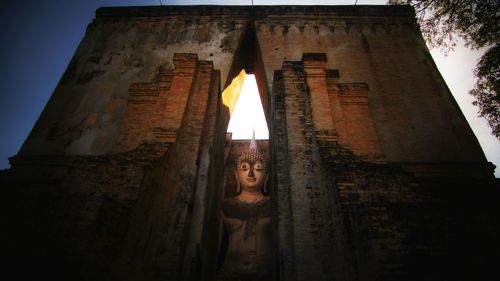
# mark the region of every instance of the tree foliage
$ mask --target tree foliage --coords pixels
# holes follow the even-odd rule
[[[473,104],[479,107],[479,115],[486,118],[492,130],[493,135],[500,139],[500,19],[500,0],[389,0],[388,4],[407,4],[414,7],[424,38],[429,46],[435,48],[440,48],[447,52],[453,49],[457,41],[457,35],[464,39],[467,47],[486,50],[479,61],[474,72],[477,79],[475,86],[470,92],[476,99]]]

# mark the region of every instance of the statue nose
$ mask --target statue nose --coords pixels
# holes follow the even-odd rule
[[[253,170],[253,166],[252,168],[251,166],[249,172],[248,177],[255,177]]]

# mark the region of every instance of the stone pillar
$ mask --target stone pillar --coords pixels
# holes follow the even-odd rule
[[[161,69],[154,81],[149,82],[133,83],[129,88],[129,95],[127,109],[119,136],[116,141],[114,150],[118,152],[123,152],[135,149],[142,143],[146,142],[155,142],[173,144],[176,140],[178,130],[181,126],[181,122],[186,108],[189,95],[195,75],[198,59],[196,54],[182,54],[176,53],[173,58],[175,70]]]
[[[172,79],[172,70],[161,68],[153,81],[136,83],[131,84],[128,91],[129,93],[126,112],[122,122],[120,133],[115,143],[114,151],[123,152],[134,150],[145,141],[153,141],[171,143],[175,141],[175,132],[168,132],[164,123],[163,114],[166,104],[168,104]]]
[[[273,196],[276,213],[275,225],[277,225],[274,235],[277,246],[277,256],[279,269],[275,270],[283,280],[295,280],[293,229],[293,224],[290,183],[290,177],[288,169],[287,138],[287,129],[285,103],[284,94],[285,96],[283,77],[283,71],[277,70],[274,74],[272,94],[271,100],[272,104],[271,108],[272,112],[274,130],[272,130],[273,138],[272,154],[273,180],[274,183]]]
[[[342,113],[342,109],[339,96],[331,91],[332,88],[336,86],[339,82],[339,70],[326,70],[326,79],[329,98],[332,115],[332,121],[334,130],[338,136],[338,142],[347,145],[347,139],[345,125],[344,117]]]
[[[198,58],[196,54],[186,53],[175,53],[173,60],[175,67],[173,71],[173,77],[169,101],[164,109],[164,121],[167,127],[175,132],[179,128],[186,108],[187,102],[195,74]]]
[[[328,93],[330,97],[331,106],[333,114],[333,120],[334,130],[338,133],[339,139],[339,143],[352,150],[358,156],[362,157],[363,160],[374,162],[381,162],[385,161],[381,152],[378,137],[376,131],[375,124],[371,116],[369,105],[369,86],[365,83],[338,83],[338,79],[333,77],[327,77]]]
[[[213,81],[213,64],[210,62],[200,61],[195,68],[194,80],[189,90],[187,83],[193,76],[187,75],[186,79],[180,75],[179,80],[179,91],[187,90],[188,96],[186,100],[185,112],[180,116],[171,116],[175,118],[181,118],[182,120],[177,139],[170,163],[175,163],[167,173],[167,179],[164,194],[164,199],[159,199],[163,205],[161,208],[166,211],[154,214],[159,219],[165,220],[164,229],[161,234],[155,257],[153,273],[157,277],[167,280],[171,278],[181,280],[177,274],[183,262],[182,257],[189,240],[186,234],[190,228],[190,221],[192,217],[192,209],[198,173],[200,168],[200,150],[202,146],[202,138],[208,103]],[[208,161],[207,156],[202,158],[204,165],[209,165]],[[193,237],[192,243],[196,243],[199,237]],[[203,167],[202,173],[206,173],[207,167]],[[176,80],[174,75],[173,85]],[[188,57],[194,57],[189,53]],[[200,219],[199,214],[195,218]]]
[[[333,129],[332,118],[332,112],[330,107],[330,103],[328,95],[325,70],[327,58],[325,53],[304,53],[302,59],[305,72],[307,76],[306,80],[311,100],[311,107],[313,123],[315,131],[331,130]]]
[[[167,154],[148,169],[143,179],[141,194],[133,215],[120,259],[116,262],[111,280],[181,280],[182,266],[190,263],[189,258],[186,262],[183,258],[188,240],[195,244],[199,241],[198,229],[194,230],[194,236],[189,239],[186,235],[191,224],[193,199],[198,176],[206,175],[207,171],[206,167],[200,170],[201,163],[206,166],[210,164],[211,157],[205,153],[200,163],[200,152],[203,143],[202,138],[205,126],[214,126],[207,122],[207,112],[214,112],[208,109],[208,105],[217,106],[209,102],[210,95],[214,95],[214,83],[219,83],[218,76],[214,74],[212,62],[197,61],[195,54],[183,54],[173,57],[177,64],[172,82],[171,98],[175,98],[175,108],[183,107],[175,112],[165,109],[165,115],[171,125],[177,124],[178,128],[175,141],[169,149]],[[204,216],[197,211],[196,219]],[[183,60],[188,65],[183,65]]]
[[[277,212],[280,235],[284,235],[283,243],[280,236],[279,252],[283,261],[281,270],[282,280],[331,280],[332,276],[338,276],[342,273],[336,272],[334,262],[337,254],[333,246],[334,220],[331,182],[322,164],[311,112],[313,107],[309,102],[310,98],[308,94],[304,65],[300,62],[284,62],[282,69],[282,87],[276,82],[274,91],[275,127],[276,132],[274,144],[281,147],[275,147],[277,180],[276,184],[278,205]],[[325,128],[329,122],[318,118],[321,128]],[[274,77],[280,78],[280,73]]]

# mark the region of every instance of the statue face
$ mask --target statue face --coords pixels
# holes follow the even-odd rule
[[[241,162],[237,168],[237,178],[239,182],[242,189],[247,191],[254,192],[261,192],[267,176],[267,173],[264,164],[259,160],[251,161],[247,161],[245,160]]]

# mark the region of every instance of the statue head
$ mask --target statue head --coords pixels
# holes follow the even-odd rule
[[[267,193],[266,186],[268,177],[267,168],[267,162],[263,154],[258,149],[254,136],[252,137],[248,151],[238,156],[236,163],[235,175],[238,186],[238,194],[242,191]]]

